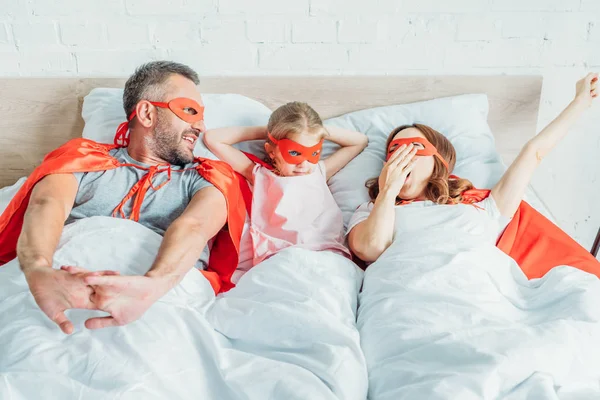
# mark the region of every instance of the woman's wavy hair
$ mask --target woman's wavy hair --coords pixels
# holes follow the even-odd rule
[[[465,191],[473,188],[473,184],[467,179],[449,179],[450,174],[454,168],[456,161],[456,152],[450,141],[440,133],[428,126],[420,124],[414,124],[410,125],[403,125],[396,128],[390,133],[386,143],[386,152],[395,135],[407,128],[416,128],[424,135],[427,140],[435,146],[439,154],[445,159],[449,166],[449,172],[438,157],[434,157],[434,166],[432,174],[426,187],[423,194],[424,198],[439,204],[456,204],[462,202],[462,195]],[[379,184],[379,178],[375,177],[366,182],[370,197],[373,202],[376,199],[380,191]],[[397,196],[396,203],[400,203],[403,199]]]

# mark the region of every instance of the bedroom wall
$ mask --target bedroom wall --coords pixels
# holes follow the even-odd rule
[[[147,60],[168,58],[188,63],[204,75],[309,74],[543,74],[544,82],[539,121],[540,128],[552,119],[571,98],[574,92],[574,80],[589,70],[600,70],[600,0],[374,0],[370,1],[314,0],[85,0],[0,0],[0,76],[126,76],[139,64]],[[600,156],[600,105],[596,104],[559,147],[543,162],[534,179],[534,187],[565,230],[589,249],[600,224]]]

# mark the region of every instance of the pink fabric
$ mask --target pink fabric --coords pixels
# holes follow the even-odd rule
[[[258,164],[253,171],[254,180],[250,234],[252,238],[254,251],[253,264],[255,265],[281,250],[293,246],[316,251],[333,251],[350,258],[350,253],[344,243],[342,214],[327,185],[324,164],[320,162],[310,175],[287,177],[278,176]]]

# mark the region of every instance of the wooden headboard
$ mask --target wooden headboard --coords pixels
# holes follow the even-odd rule
[[[489,122],[495,137],[498,150],[507,164],[513,160],[524,143],[535,134],[542,81],[540,76],[387,76],[266,77],[205,77],[201,79],[200,90],[205,93],[238,93],[260,101],[272,109],[291,100],[305,101],[317,110],[324,119],[357,110],[379,106],[407,103],[467,93],[487,93],[490,103]],[[19,178],[29,174],[41,161],[45,154],[72,138],[80,137],[83,127],[81,108],[83,97],[96,87],[123,87],[125,79],[35,78],[0,78],[0,163],[0,187],[12,184]]]

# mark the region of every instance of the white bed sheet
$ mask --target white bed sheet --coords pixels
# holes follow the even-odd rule
[[[140,320],[122,327],[91,331],[84,328],[84,320],[99,312],[84,310],[69,311],[68,315],[75,324],[75,334],[65,336],[37,307],[15,260],[0,268],[0,398],[13,400],[45,398],[68,399],[256,399],[365,399],[367,387],[367,373],[355,323],[356,299],[363,273],[348,260],[332,254],[292,250],[284,252],[242,277],[237,288],[215,298],[212,288],[197,270],[190,271],[180,284],[151,307]],[[116,269],[125,274],[143,274],[152,263],[162,238],[139,224],[126,220],[95,216],[66,226],[55,258],[55,265],[78,265],[93,270]]]
[[[484,240],[484,225],[460,221],[468,232],[455,228],[433,227],[441,217],[437,214],[428,221],[421,220],[427,232],[407,231],[367,269],[359,301],[358,324],[369,373],[369,400],[438,399],[562,399],[600,399],[600,280],[595,276],[567,266],[555,267],[541,279],[528,280],[515,262],[494,245],[494,233]]]

